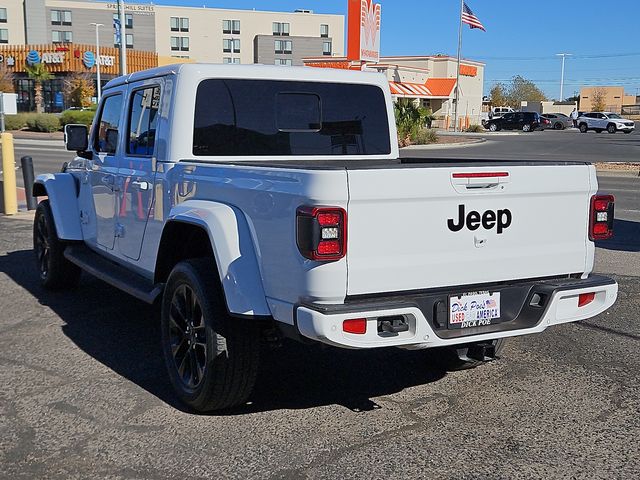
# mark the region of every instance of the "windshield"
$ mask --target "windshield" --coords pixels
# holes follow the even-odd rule
[[[386,103],[382,89],[372,85],[346,84],[314,82],[228,79],[208,79],[201,82],[197,90],[193,142],[193,154],[197,156],[231,156],[382,155],[391,153],[390,137]]]
[[[609,113],[611,114],[606,114],[608,118],[615,119],[619,119],[623,118],[619,115],[614,113]]]

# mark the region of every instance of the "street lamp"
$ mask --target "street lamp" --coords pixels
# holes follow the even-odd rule
[[[99,27],[104,26],[103,24],[93,22],[89,24],[95,26],[96,38],[96,57],[95,62],[96,60],[97,82],[97,103],[99,103],[101,98],[101,83],[100,62],[100,58],[99,35]]]
[[[559,53],[555,55],[557,56],[561,56],[562,58],[561,80],[560,87],[560,101],[563,101],[563,93],[564,81],[565,61],[565,57],[573,55],[570,53]]]

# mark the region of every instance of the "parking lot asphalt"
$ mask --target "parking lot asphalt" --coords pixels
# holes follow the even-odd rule
[[[601,162],[640,162],[640,132],[636,130],[630,134],[618,133],[614,134],[590,132],[583,134],[574,129],[568,129],[563,131],[549,130],[525,133],[519,132],[511,132],[507,135],[483,132],[473,136],[485,138],[486,142],[471,146],[458,148],[453,147],[445,148],[406,149],[401,152],[401,157],[446,158],[458,158],[476,160],[491,160],[580,161],[596,163]]]
[[[282,479],[314,478],[440,478],[463,479],[561,478],[635,479],[640,468],[640,321],[640,217],[636,177],[602,176],[602,189],[618,190],[617,240],[598,244],[596,271],[614,276],[620,284],[619,300],[611,310],[591,320],[552,328],[540,335],[510,339],[501,359],[471,371],[447,372],[438,365],[438,352],[389,349],[363,352],[286,343],[280,350],[264,351],[258,384],[248,406],[218,415],[193,415],[178,404],[168,385],[161,359],[158,327],[154,310],[85,274],[78,290],[50,293],[39,288],[31,251],[31,223],[28,215],[0,220],[0,478],[203,478]]]

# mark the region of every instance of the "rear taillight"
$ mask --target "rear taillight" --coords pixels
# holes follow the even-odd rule
[[[300,252],[305,258],[320,261],[336,261],[346,256],[346,226],[347,218],[345,210],[339,207],[300,207],[297,211],[297,245]]]
[[[591,241],[610,239],[613,235],[614,213],[614,197],[611,195],[594,195],[591,199],[590,212],[589,237]]]

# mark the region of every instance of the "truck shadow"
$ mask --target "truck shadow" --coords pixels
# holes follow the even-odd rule
[[[640,252],[640,222],[637,222],[628,220],[614,219],[614,236],[611,240],[597,241],[596,246],[603,249],[609,250],[633,252]]]
[[[439,365],[438,351],[405,351],[397,349],[354,351],[285,341],[282,347],[276,350],[264,349],[261,371],[252,397],[247,405],[223,414],[234,415],[282,409],[301,409],[338,404],[355,411],[367,411],[379,408],[371,398],[396,393],[410,387],[437,381],[447,374]],[[168,381],[160,347],[160,331],[157,319],[157,310],[84,273],[79,287],[73,291],[51,292],[40,287],[31,250],[13,251],[0,258],[0,271],[24,288],[42,304],[52,309],[64,323],[62,330],[78,347],[101,363],[176,409],[188,412],[174,394]]]

